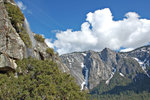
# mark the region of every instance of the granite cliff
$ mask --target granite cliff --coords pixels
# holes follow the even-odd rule
[[[104,49],[100,52],[89,51],[81,52],[76,52],[68,54],[65,54],[60,56],[62,60],[70,70],[71,75],[75,77],[78,84],[81,88],[81,90],[84,89],[92,89],[97,86],[103,81],[108,85],[110,81],[113,77],[115,73],[119,73],[120,75],[120,76],[128,78],[134,80],[134,78],[138,76],[138,74],[142,73],[146,75],[148,77],[150,77],[148,71],[149,73],[148,69],[150,65],[150,46],[143,46],[145,47],[138,48],[130,52],[120,53],[122,52],[116,52],[111,50],[107,48]]]
[[[40,39],[36,39],[34,38],[36,34],[32,32],[26,18],[24,16],[19,8],[13,0],[0,0],[0,72],[2,73],[6,73],[10,71],[15,71],[16,67],[17,67],[16,60],[20,60],[24,58],[32,57],[40,60],[44,60],[49,59],[53,60],[58,63],[60,69],[64,72],[69,72],[69,69],[62,63],[60,59],[57,55],[52,53],[54,51],[50,48],[47,45],[44,41],[40,41]],[[49,48],[52,52],[47,52]]]
[[[99,86],[103,83],[109,87],[109,84],[112,83],[111,80],[119,79],[124,80],[131,80],[135,83],[137,84],[137,80],[141,80],[144,78],[150,78],[150,46],[145,46],[141,47],[129,52],[118,52],[111,50],[108,48],[106,48],[99,52],[96,52],[91,50],[83,52],[75,52],[67,54],[61,55],[60,57],[55,53],[54,53],[52,48],[49,48],[45,42],[44,43],[44,38],[37,34],[33,33],[30,29],[29,23],[19,8],[13,0],[0,0],[0,73],[2,73],[15,72],[17,67],[16,61],[21,60],[24,58],[26,58],[30,57],[35,58],[39,60],[46,60],[48,59],[57,63],[61,71],[64,72],[70,73],[73,77],[75,77],[77,83],[80,87],[81,90],[87,90],[85,89],[91,90],[98,87]],[[116,81],[115,81],[116,83],[113,84],[119,84]],[[90,92],[93,93],[95,92]]]

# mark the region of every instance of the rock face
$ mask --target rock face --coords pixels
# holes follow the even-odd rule
[[[84,89],[89,88],[87,89],[92,89],[98,85],[101,81],[106,81],[106,84],[109,84],[109,82],[113,76],[115,72],[121,73],[120,74],[121,76],[131,78],[129,79],[134,79],[134,78],[138,73],[142,73],[147,74],[148,78],[149,76],[149,75],[146,70],[146,66],[150,66],[149,64],[150,58],[150,46],[145,46],[147,47],[142,47],[134,50],[130,52],[124,53],[118,53],[107,48],[106,48],[100,52],[89,51],[83,52],[76,52],[68,54],[62,55],[60,56],[62,60],[65,64],[70,70],[71,75],[74,76],[78,84],[79,85],[81,86],[81,90]],[[143,67],[144,65],[144,69]]]
[[[56,55],[53,56],[46,52],[46,51],[49,47],[47,46],[45,42],[40,42],[35,40],[34,38],[34,34],[30,29],[28,22],[24,18],[24,24],[16,23],[19,25],[23,27],[23,25],[26,32],[27,32],[31,40],[32,44],[33,44],[31,48],[27,47],[25,43],[21,37],[20,36],[17,30],[12,24],[5,7],[4,2],[7,2],[13,5],[17,6],[13,0],[0,0],[0,73],[6,73],[10,71],[15,71],[16,67],[17,69],[17,64],[14,62],[17,60],[30,57],[30,56],[40,60],[43,60],[50,59],[56,62],[61,70],[64,72],[71,73],[72,76],[74,76],[79,86],[80,85],[81,86],[81,90],[86,89],[92,89],[98,85],[101,81],[106,81],[106,84],[109,84],[109,82],[117,71],[123,77],[127,77],[131,79],[132,79],[139,73],[143,73],[147,75],[148,78],[150,73],[147,69],[148,69],[150,65],[150,46],[145,46],[134,50],[130,52],[122,53],[118,53],[106,48],[100,52],[89,51],[83,52],[76,52],[59,56],[62,58],[61,59]]]
[[[11,69],[15,69],[14,65],[16,65],[15,62],[11,62],[14,60],[19,59],[23,59],[23,58],[25,54],[24,51],[25,53],[25,45],[21,38],[20,38],[18,34],[12,25],[9,19],[8,14],[4,5],[4,4],[3,0],[1,0],[0,3],[0,58],[1,56],[0,63],[0,71],[1,69],[6,71],[8,68],[8,70]]]
[[[145,64],[149,66],[150,66],[150,46],[148,45],[149,46],[144,46],[136,49],[132,51],[124,53],[120,53],[123,55],[125,55],[129,57],[133,57],[139,59],[137,60],[141,61],[141,63]]]
[[[6,73],[10,71],[14,71],[15,70],[17,66],[15,62],[15,60],[11,59],[5,55],[4,54],[0,54],[0,73]]]
[[[142,70],[146,73],[148,77],[150,77],[149,74],[150,74],[148,70],[149,68],[150,70],[150,45],[146,46],[144,46],[136,49],[132,51],[124,53],[119,53],[122,55],[127,57],[131,57],[137,61],[142,68]]]
[[[28,33],[31,40],[33,40],[34,40],[34,44],[33,41],[32,42],[33,46],[30,48],[27,47],[20,36],[17,30],[12,24],[10,19],[11,19],[8,15],[8,13],[5,6],[4,2],[6,2],[12,5],[17,6],[14,0],[0,0],[0,72],[6,72],[10,71],[15,70],[17,66],[15,62],[17,60],[30,57],[30,56],[35,58],[41,60],[51,59],[58,63],[60,68],[63,72],[69,72],[69,70],[61,61],[58,56],[54,55],[55,56],[52,56],[48,53],[46,51],[49,47],[47,46],[45,42],[42,42],[44,43],[35,40],[34,38],[34,33],[32,32],[31,31],[26,19],[24,19],[24,24],[18,23],[17,24],[23,28]],[[23,27],[24,26],[26,27]]]
[[[11,24],[10,19],[9,21],[8,15],[3,2],[1,2],[0,5],[0,42],[1,40],[0,45],[0,51],[1,53],[5,53],[6,54],[12,58],[18,59],[22,59],[24,56],[25,45],[15,30]]]

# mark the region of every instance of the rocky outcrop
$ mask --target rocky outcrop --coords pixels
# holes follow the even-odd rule
[[[43,60],[49,58],[50,58],[50,56],[46,51],[49,47],[45,44],[47,43],[43,43],[36,41],[36,45],[34,49],[34,54],[35,58]]]
[[[100,54],[100,53],[91,51],[87,53],[87,56],[85,64],[87,61],[88,63],[84,65],[88,66],[89,70],[89,83],[88,88],[91,89],[99,84],[99,82],[103,80],[107,80],[111,75],[111,73],[113,69],[111,68],[114,68],[109,66],[111,66],[110,64],[108,58],[107,60],[107,56],[109,56],[109,54],[107,53],[107,49],[104,49],[103,53],[104,51],[104,53]],[[104,63],[105,59],[106,60],[108,61],[108,64]],[[103,56],[106,58],[101,59],[100,55],[101,56]],[[106,53],[105,51],[105,50],[106,50]]]
[[[15,69],[17,66],[15,62],[16,59],[23,59],[25,54],[25,45],[21,38],[20,38],[18,34],[12,25],[9,19],[8,14],[5,8],[5,6],[3,0],[1,0],[0,3],[0,72],[5,72],[15,70]]]
[[[150,79],[150,74],[149,76],[150,72],[149,70],[150,68],[150,45],[146,46],[144,46],[136,49],[132,51],[123,53],[122,51],[120,54],[122,56],[131,57],[139,63],[139,64],[142,68],[142,70],[146,73],[144,74],[148,74],[147,75]]]
[[[9,20],[7,11],[6,10],[3,2],[1,2],[0,5],[0,42],[1,40],[0,45],[0,52],[6,54],[10,57],[16,59],[21,59],[23,58],[25,54],[24,55],[25,49],[25,45],[21,38],[20,38],[18,34],[14,28],[11,24],[10,20]]]
[[[43,43],[36,41],[36,45],[34,49],[33,48],[33,53],[31,54],[35,54],[32,56],[35,57],[35,58],[40,60],[51,59],[56,62],[58,66],[62,72],[70,73],[70,71],[67,66],[63,63],[62,62],[58,55],[56,54],[52,56],[45,51],[49,48],[46,43]]]
[[[150,54],[143,55],[143,53],[139,54],[141,50],[138,49],[131,52],[125,53],[118,53],[107,48],[106,48],[100,52],[89,51],[83,52],[76,52],[68,54],[62,55],[60,56],[62,60],[65,64],[70,70],[71,75],[74,76],[79,86],[80,84],[82,90],[83,89],[87,89],[85,88],[92,89],[98,85],[101,81],[105,81],[107,85],[109,82],[113,77],[113,75],[117,72],[118,74],[119,72],[122,77],[126,77],[132,79],[134,79],[138,73],[143,73],[148,75],[143,69],[140,64],[134,57],[136,57],[139,59],[141,59],[137,57],[139,56],[142,58],[149,58]],[[148,52],[149,48],[148,50],[145,50],[145,52]]]
[[[66,63],[65,64],[70,70],[71,75],[74,76],[78,84],[79,85],[84,84],[85,80],[83,73],[83,70],[81,69],[83,69],[85,65],[84,64],[84,55],[83,55],[80,53],[70,53],[72,54],[68,54],[61,56],[60,56],[62,60],[62,62]]]
[[[146,46],[141,47],[129,52],[121,53],[119,54],[124,55],[129,57],[133,57],[138,59],[142,62],[148,65],[149,67],[150,65],[150,45]]]
[[[16,23],[18,28],[19,26],[21,30],[22,28],[24,32],[25,31],[31,40],[32,44],[32,46],[30,47],[27,46],[24,41],[20,35],[19,30],[12,24],[10,16],[8,16],[8,13],[5,5],[4,2],[17,7],[16,2],[15,4],[14,0],[0,0],[0,72],[16,71],[15,70],[17,66],[18,65],[14,62],[17,60],[23,59],[24,58],[33,57],[40,60],[44,60],[49,59],[54,61],[59,64],[59,68],[64,72],[69,72],[69,70],[61,61],[58,56],[54,55],[53,56],[46,52],[46,51],[49,47],[47,46],[45,42],[42,42],[44,43],[35,40],[34,37],[34,33],[32,32],[31,31],[28,23],[26,19],[24,19],[24,23]],[[27,37],[23,38],[26,39],[26,38]]]
[[[10,58],[6,56],[8,55],[2,54],[0,54],[0,73],[6,73],[10,71],[14,71],[15,70],[17,66],[15,62],[16,61]]]

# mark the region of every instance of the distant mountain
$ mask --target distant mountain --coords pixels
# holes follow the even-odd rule
[[[144,46],[136,49],[130,52],[116,52],[107,48],[106,48],[100,52],[91,51],[91,50],[83,52],[76,52],[68,54],[61,55],[60,58],[53,50],[53,49],[48,47],[41,35],[31,32],[29,25],[27,20],[19,8],[13,0],[0,0],[0,80],[0,99],[4,100],[7,99],[33,99],[51,100],[55,99],[72,100],[87,100],[86,93],[80,90],[89,90],[91,95],[90,97],[91,99],[110,100],[150,100],[150,46]],[[71,74],[75,78],[78,85],[77,87],[72,77],[67,74]]]
[[[125,56],[134,58],[139,64],[148,76],[149,77],[150,77],[147,73],[147,68],[149,68],[150,64],[150,45],[146,46],[144,46],[136,49],[132,51],[124,53],[120,53],[120,54]]]
[[[121,93],[122,91],[135,90],[136,92],[145,91],[149,91],[150,89],[150,85],[149,87],[150,81],[150,75],[149,71],[150,67],[150,46],[144,46],[129,52],[117,52],[113,51],[108,48],[103,49],[101,52],[88,51],[82,52],[76,52],[68,54],[65,54],[60,56],[65,65],[69,68],[71,75],[75,77],[76,81],[81,88],[81,90],[85,89],[89,89],[90,90],[92,95],[96,95],[95,94],[99,95],[113,93]],[[120,87],[120,90],[118,86],[127,86],[125,87]],[[145,80],[146,78],[147,82]],[[136,89],[133,88],[138,88]]]

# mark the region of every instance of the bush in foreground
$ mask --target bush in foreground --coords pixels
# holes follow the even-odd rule
[[[18,100],[58,100],[87,100],[87,97],[85,92],[81,91],[80,90],[79,86],[77,86],[73,78],[69,75],[60,71],[55,63],[51,61],[42,61],[33,59],[29,58],[31,59],[24,59],[17,62],[18,66],[18,78],[14,77],[13,73],[9,75],[9,77],[6,75],[0,75],[0,99],[3,100],[15,99]]]

